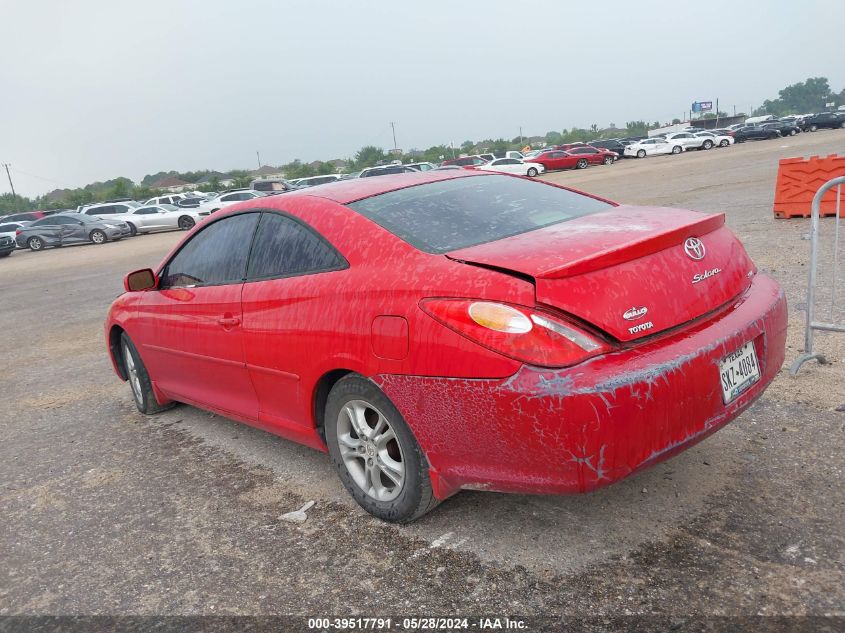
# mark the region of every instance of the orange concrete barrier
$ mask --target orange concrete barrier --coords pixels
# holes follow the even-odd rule
[[[808,159],[800,158],[792,158],[780,159],[773,208],[775,218],[810,217],[812,199],[820,187],[829,180],[838,176],[845,176],[845,157],[833,154],[826,157],[812,156]],[[828,191],[822,200],[820,216],[833,216],[836,212],[836,187]],[[840,210],[840,217],[845,217],[845,188],[843,188]]]

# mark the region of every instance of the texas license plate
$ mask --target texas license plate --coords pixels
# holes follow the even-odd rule
[[[760,379],[760,370],[755,348],[753,342],[748,342],[740,348],[722,359],[719,365],[721,385],[723,393],[723,400],[725,404],[729,403]]]

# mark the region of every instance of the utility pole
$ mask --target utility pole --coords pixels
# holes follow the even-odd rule
[[[396,140],[395,128],[395,124],[394,122],[390,122],[391,128],[392,128],[394,147],[394,154],[398,154],[398,146]]]
[[[736,105],[733,105],[733,115],[735,118],[736,114]]]
[[[262,165],[261,163],[259,151],[256,151],[257,160],[258,164],[258,168],[260,169]]]
[[[10,174],[9,167],[11,165],[4,163],[3,166],[5,168],[9,182],[13,197],[16,212],[18,209],[18,202],[16,194]]]
[[[522,144],[523,140],[522,126],[520,126],[519,131],[520,145]]]
[[[716,128],[718,128],[719,114],[719,100],[717,97],[716,102]]]

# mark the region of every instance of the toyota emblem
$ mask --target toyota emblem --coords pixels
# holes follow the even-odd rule
[[[699,238],[691,237],[685,241],[684,246],[685,253],[692,259],[697,261],[704,258],[706,251],[704,244]]]

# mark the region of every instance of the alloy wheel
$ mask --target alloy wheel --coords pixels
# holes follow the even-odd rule
[[[392,501],[400,495],[405,481],[406,470],[402,450],[395,432],[389,420],[373,406],[364,400],[350,400],[339,412],[337,422],[337,442],[346,469],[356,485],[370,497],[379,501]]]
[[[138,403],[143,403],[143,398],[141,384],[137,366],[133,355],[127,344],[123,344],[124,365],[133,394],[133,395]]]

